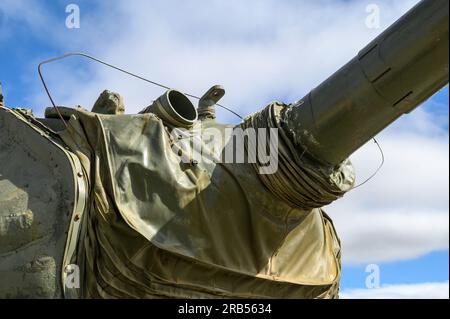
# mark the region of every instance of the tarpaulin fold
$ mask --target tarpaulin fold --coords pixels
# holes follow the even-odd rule
[[[340,275],[340,245],[331,221],[320,207],[343,195],[353,181],[353,172],[349,163],[328,172],[316,170],[299,155],[286,136],[280,136],[280,161],[278,171],[272,175],[260,175],[257,169],[258,164],[242,163],[180,162],[174,149],[173,128],[167,126],[153,114],[123,115],[101,115],[80,110],[69,122],[69,133],[61,136],[76,154],[81,154],[82,162],[89,177],[92,199],[83,217],[84,231],[78,253],[84,279],[81,298],[150,298],[165,297],[188,298],[337,298]],[[277,113],[284,105],[274,102],[262,111],[246,119],[240,127],[275,127],[279,126]],[[212,119],[196,123],[188,135],[201,138],[204,149],[220,152],[223,144],[203,141],[202,137],[213,130],[222,132],[233,127],[219,124]],[[191,148],[191,155],[199,150]]]

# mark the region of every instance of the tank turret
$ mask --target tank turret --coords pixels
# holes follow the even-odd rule
[[[170,89],[138,114],[125,114],[125,102],[119,94],[105,90],[89,111],[82,107],[56,107],[45,110],[45,119],[35,118],[30,110],[5,107],[0,87],[0,292],[0,298],[162,298],[338,298],[341,267],[340,242],[331,220],[322,208],[341,197],[354,186],[355,176],[348,156],[404,113],[410,112],[448,82],[448,44],[449,0],[423,0],[363,49],[350,61],[302,99],[292,104],[275,102],[247,117],[238,126],[217,123],[214,107],[226,91],[220,86],[214,86],[202,96],[197,110],[187,96],[179,91]]]

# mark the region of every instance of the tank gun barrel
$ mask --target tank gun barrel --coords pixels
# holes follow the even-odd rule
[[[296,103],[286,110],[283,116],[288,128],[288,133],[292,134],[296,142],[306,149],[308,153],[320,161],[334,165],[341,162],[379,132],[403,114],[411,111],[441,88],[448,82],[449,0],[423,0],[414,7],[364,48],[350,61],[302,99],[302,103]]]

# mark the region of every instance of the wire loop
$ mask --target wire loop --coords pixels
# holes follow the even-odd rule
[[[73,56],[79,56],[87,58],[111,68],[131,76],[154,85],[167,89],[171,89],[171,88],[158,82],[152,81],[143,77],[111,64],[101,60],[97,58],[87,54],[79,52],[72,52],[54,58],[43,61],[38,65],[38,71],[40,79],[49,98],[52,105],[56,110],[58,115],[63,122],[67,129],[67,124],[59,110],[51,95],[47,85],[42,74],[42,70],[41,69],[42,65],[50,63],[67,58]],[[244,118],[234,111],[229,108],[225,106],[220,104],[215,104],[218,106],[230,112],[242,120]],[[195,99],[200,100],[200,97],[192,94],[184,93],[187,96]]]

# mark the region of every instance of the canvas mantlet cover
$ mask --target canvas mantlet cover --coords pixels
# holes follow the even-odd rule
[[[337,298],[340,275],[340,244],[330,220],[321,208],[353,188],[354,176],[351,164],[346,158],[402,115],[410,112],[448,83],[448,22],[449,0],[423,0],[359,51],[354,57],[295,104],[273,103],[236,126],[220,125],[212,118],[213,108],[225,91],[210,99],[200,98],[197,111],[191,103],[192,109],[174,121],[178,108],[171,109],[165,101],[181,101],[182,106],[189,99],[180,92],[168,91],[140,114],[125,116],[123,101],[119,95],[105,90],[91,112],[56,106],[40,73],[41,78],[54,108],[47,108],[44,119],[36,119],[29,110],[4,108],[0,92],[0,256],[0,297],[42,297],[123,298],[178,297]],[[75,55],[83,56],[144,80],[143,78],[82,53],[70,53],[44,62],[40,65]],[[249,132],[253,129],[275,134],[266,139],[258,134],[256,141]],[[78,268],[82,285],[66,285],[68,279],[75,277]],[[236,161],[220,160],[235,148]],[[269,167],[260,152],[261,147],[271,154]],[[190,127],[185,131],[170,125]]]
[[[340,275],[340,244],[330,220],[320,207],[343,195],[352,186],[354,177],[351,163],[345,162],[335,170],[315,169],[291,143],[282,129],[278,130],[278,169],[272,174],[259,174],[259,163],[223,163],[219,161],[180,161],[180,155],[194,157],[199,148],[193,146],[192,139],[200,140],[202,152],[220,155],[231,142],[242,138],[234,131],[251,127],[266,128],[279,128],[280,112],[287,106],[274,102],[262,111],[247,118],[241,125],[236,127],[220,125],[211,119],[197,122],[194,127],[177,135],[177,129],[167,126],[154,114],[122,115],[101,115],[80,110],[69,122],[69,130],[61,135],[64,141],[79,158],[89,179],[91,199],[82,217],[82,226],[78,237],[69,238],[69,248],[65,261],[81,265],[82,285],[76,295],[66,290],[66,294],[86,298],[139,298],[162,297],[189,298],[219,297],[266,298],[337,298]],[[248,139],[243,139],[247,151],[251,152]],[[223,138],[210,139],[219,132]],[[233,134],[226,136],[227,129]]]

